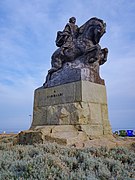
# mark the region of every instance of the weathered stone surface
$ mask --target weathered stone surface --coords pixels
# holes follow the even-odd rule
[[[60,86],[48,88],[44,89],[40,88],[35,91],[35,98],[33,118],[31,129],[38,131],[40,131],[43,143],[45,141],[56,142],[60,144],[72,144],[89,140],[97,138],[104,136],[112,136],[112,132],[108,117],[107,101],[106,94],[106,90],[105,86],[93,83],[86,81],[79,81]],[[56,96],[62,92],[63,96]],[[50,100],[47,99],[49,96]]]
[[[61,132],[75,132],[76,130],[75,126],[71,125],[57,125],[58,126],[54,126],[52,129],[52,133]],[[50,126],[48,127],[53,127],[51,126]]]
[[[42,128],[42,132],[45,132],[40,134],[41,128],[40,126],[39,129],[34,131],[28,130],[30,131],[24,131],[18,134],[19,135],[13,134],[5,134],[0,136],[0,142],[3,142],[3,138],[7,141],[11,142],[11,136],[13,139],[13,143],[14,145],[19,144],[26,144],[45,143],[52,142],[58,142],[56,143],[69,146],[73,146],[80,149],[81,148],[97,147],[95,148],[103,147],[107,147],[108,149],[116,147],[125,147],[133,150],[135,149],[134,147],[135,139],[133,136],[132,138],[128,137],[123,137],[125,138],[118,136],[114,137],[111,135],[99,136],[101,137],[90,139],[88,138],[84,140],[78,139],[77,140],[79,141],[73,141],[72,139],[72,142],[67,141],[67,139],[62,139],[62,136],[60,140],[58,137],[57,141],[56,140],[56,138],[50,138],[50,136],[46,134],[45,135],[46,130]],[[37,140],[37,134],[40,135],[41,142],[38,138]],[[36,135],[34,139],[33,138],[32,134],[34,134]],[[28,135],[29,133],[29,137]],[[44,134],[44,136],[42,135]],[[46,126],[45,127],[46,129]]]
[[[34,105],[36,107],[42,107],[52,105],[68,103],[72,102],[76,102],[81,101],[82,96],[81,93],[82,88],[81,81],[77,81],[79,82],[75,82],[62,85],[49,88],[45,88],[45,89],[42,87],[35,90]]]
[[[44,143],[48,141],[51,142],[56,142],[60,144],[67,145],[72,145],[79,142],[85,142],[91,139],[101,137],[103,136],[103,132],[102,127],[98,126],[84,125],[76,126],[78,125],[59,125],[53,126],[40,126],[35,128],[35,130],[31,130],[20,132],[17,137],[18,140],[17,141],[18,144],[29,144],[40,143]]]
[[[102,131],[104,131],[104,134],[112,133],[108,118],[107,101],[106,94],[106,90],[105,86],[93,83],[86,81],[77,81],[79,82],[75,82],[59,86],[44,89],[40,88],[35,91],[34,108],[33,116],[33,120],[31,128],[36,128],[36,126],[53,125],[85,125],[90,124],[92,128],[93,127],[97,126],[97,128],[102,127]],[[62,94],[61,97],[57,95]]]
[[[29,130],[27,131],[23,131],[18,134],[16,141],[17,144],[30,144],[39,143],[43,143],[44,141],[42,132],[38,131]]]
[[[104,135],[103,132],[103,126],[101,125],[79,125],[80,130],[86,133],[90,140],[91,139],[100,137]]]
[[[82,101],[87,102],[97,103],[102,104],[107,104],[106,88],[104,85],[100,85],[100,84],[93,83],[86,81],[82,81]]]
[[[102,114],[101,112],[102,116],[103,128],[104,135],[107,135],[112,134],[111,126],[109,121],[108,118],[108,109],[107,104],[102,104],[101,106],[101,110]]]
[[[89,103],[90,111],[89,110],[90,114],[91,124],[96,124],[94,125],[98,124],[96,125],[102,125],[102,121],[101,108],[101,104],[97,103]]]
[[[34,113],[32,126],[50,125],[63,124],[88,124],[90,119],[90,117],[89,112],[90,114],[89,104],[84,102],[77,102],[75,103],[68,103],[57,105],[41,107],[38,107],[34,108]],[[100,118],[101,120],[101,117]]]
[[[45,106],[68,103],[79,102],[83,101],[86,102],[100,103],[105,104],[107,103],[106,92],[106,87],[103,85],[101,85],[89,82],[90,81],[76,81],[78,82],[74,82],[58,86],[47,88],[42,88],[42,87],[35,90],[34,101],[34,107],[45,107]]]
[[[82,81],[89,81],[95,83],[104,85],[104,81],[99,75],[99,64],[95,63],[97,62],[90,64],[84,64],[84,60],[83,59],[83,63],[80,58],[79,58],[72,62],[68,62],[63,65],[62,69],[59,70],[53,73],[50,80],[47,83],[47,87],[54,87],[60,85],[69,83],[73,82]],[[95,65],[96,67],[97,65],[96,69],[97,68],[95,73]]]

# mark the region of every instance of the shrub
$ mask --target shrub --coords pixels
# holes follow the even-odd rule
[[[40,144],[28,145],[22,146],[24,145],[18,145],[14,146],[10,143],[0,143],[0,180],[25,179],[30,179],[28,180],[38,179],[42,180],[46,179],[65,180],[76,180],[80,179],[85,180],[103,180],[110,179],[108,180],[121,179],[131,179],[135,178],[135,151],[130,151],[124,148],[114,148],[109,150],[103,147],[99,148],[91,148],[79,149],[66,147],[53,143]]]

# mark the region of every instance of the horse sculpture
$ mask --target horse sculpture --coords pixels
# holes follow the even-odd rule
[[[101,47],[99,44],[99,42],[101,38],[106,31],[106,25],[102,20],[95,17],[88,20],[85,24],[78,28],[75,24],[75,20],[73,16],[67,25],[65,29],[67,28],[70,29],[70,34],[68,34],[68,30],[66,30],[62,32],[60,31],[57,33],[56,44],[59,48],[54,52],[51,58],[52,59],[51,63],[52,67],[48,72],[48,74],[46,78],[46,82],[44,84],[45,87],[47,87],[47,82],[50,80],[53,73],[61,69],[66,62],[73,62],[77,59],[78,59],[83,63],[88,65],[93,63],[96,62],[100,65],[104,64],[107,60],[108,49],[107,48],[101,49]],[[72,30],[73,27],[76,30]]]

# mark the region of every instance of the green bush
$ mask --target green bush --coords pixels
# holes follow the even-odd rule
[[[124,148],[114,148],[109,150],[103,147],[99,148],[90,148],[80,149],[65,147],[54,143],[48,144],[23,145],[19,145],[13,146],[12,143],[0,143],[0,180],[28,180],[43,180],[47,179],[54,180],[52,179],[59,180],[79,180],[77,179],[86,180],[116,180],[114,179],[121,180],[135,179],[135,152],[128,150]]]

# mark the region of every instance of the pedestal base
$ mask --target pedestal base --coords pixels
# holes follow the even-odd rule
[[[97,139],[101,139],[101,140],[105,138],[109,139],[113,139],[113,137],[111,131],[110,131],[109,130],[107,135],[104,135],[103,128],[102,126],[86,125],[50,125],[52,126],[47,125],[45,126],[36,126],[36,128],[34,128],[34,130],[23,131],[18,134],[17,139],[17,144],[31,144],[40,143],[53,142],[51,143],[55,142],[62,145],[70,145],[81,144],[82,147],[86,142],[86,144],[90,143],[91,140]],[[103,146],[107,146],[107,144],[103,144]]]
[[[70,83],[58,86],[47,88],[40,88],[35,91],[34,103],[33,118],[31,129],[36,129],[43,126],[49,127],[51,125],[62,125],[60,127],[64,127],[63,125],[73,125],[73,127],[77,125],[85,132],[89,137],[95,137],[109,134],[113,134],[111,128],[108,118],[108,111],[107,106],[106,89],[104,85],[92,83],[88,81],[78,81],[76,82]]]

